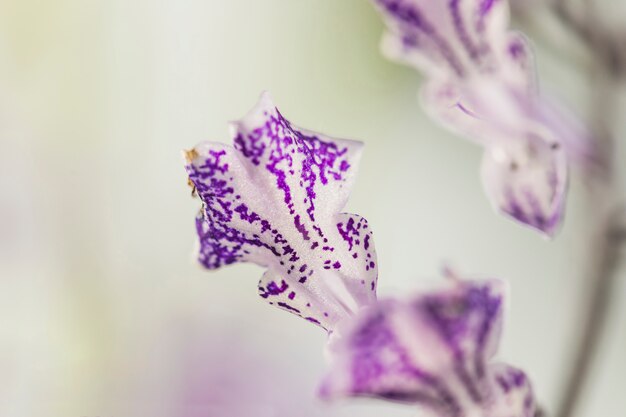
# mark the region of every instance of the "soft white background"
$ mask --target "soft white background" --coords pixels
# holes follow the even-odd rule
[[[492,213],[477,175],[482,151],[468,142],[447,133],[427,119],[416,101],[421,77],[410,69],[385,61],[377,50],[383,24],[366,0],[131,0],[2,0],[0,10],[0,415],[10,417],[158,417],[407,416],[417,414],[413,408],[363,400],[325,406],[314,398],[317,382],[324,372],[323,332],[302,320],[266,305],[255,293],[261,268],[241,264],[211,274],[194,265],[191,258],[194,239],[193,219],[199,203],[190,197],[179,151],[205,139],[228,141],[227,121],[241,117],[256,101],[261,90],[269,90],[284,114],[296,124],[336,136],[363,140],[367,145],[359,177],[347,210],[367,217],[374,230],[379,257],[381,294],[404,294],[437,281],[442,264],[451,264],[463,275],[505,278],[510,284],[509,310],[499,358],[528,370],[540,401],[550,410],[555,406],[578,326],[585,287],[586,227],[594,209],[584,202],[580,179],[574,176],[564,229],[552,243]],[[614,295],[623,306],[615,308],[580,416],[619,416],[626,407],[622,380],[626,372],[626,278],[621,273]],[[542,82],[583,113],[588,92],[586,77],[560,54],[570,45],[564,33],[543,28],[558,35],[557,47],[536,47]]]

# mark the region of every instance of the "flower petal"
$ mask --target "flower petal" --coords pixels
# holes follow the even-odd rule
[[[515,89],[535,95],[537,91],[536,68],[533,52],[526,36],[518,32],[511,31],[502,36],[504,44],[497,48],[501,71],[499,75],[504,83]]]
[[[454,82],[431,81],[422,89],[422,102],[430,115],[454,132],[473,140],[486,148],[482,169],[483,182],[487,195],[496,209],[518,221],[551,236],[556,232],[563,216],[568,174],[566,149],[573,150],[575,144],[583,144],[582,136],[577,131],[571,135],[561,135],[573,131],[564,129],[564,124],[556,112],[544,111],[551,108],[541,101],[513,94],[507,94],[507,89],[498,87],[492,82],[478,83],[466,88]],[[564,146],[561,137],[569,138],[568,146]],[[573,153],[582,154],[584,147],[580,147]]]
[[[492,398],[492,403],[488,406],[491,410],[491,416],[500,417],[508,417],[510,415],[510,410],[514,410],[518,413],[513,416],[526,417],[534,417],[535,413],[536,405],[530,381],[523,371],[505,364],[498,363],[490,366],[490,375],[492,379],[492,383],[497,386],[496,393]]]
[[[500,375],[510,376],[499,367],[495,368],[487,362],[495,353],[500,333],[502,314],[502,291],[499,282],[456,282],[453,288],[421,295],[408,300],[386,299],[363,311],[340,330],[331,348],[332,362],[331,372],[321,386],[320,393],[323,398],[334,398],[344,396],[371,396],[389,400],[420,404],[437,416],[483,415],[490,417],[511,416],[530,417],[532,412],[507,399],[495,381]]]
[[[482,171],[483,185],[492,204],[497,210],[526,225],[550,236],[556,232],[564,214],[564,202],[567,185],[567,165],[566,156],[562,146],[556,141],[551,142],[538,135],[529,134],[526,139],[514,144],[490,147],[486,149],[483,160]]]
[[[406,63],[427,74],[429,79],[421,91],[421,101],[427,113],[445,127],[486,148],[483,170],[485,187],[492,203],[500,211],[520,222],[551,236],[555,233],[562,218],[567,185],[567,159],[585,165],[594,164],[595,157],[589,134],[578,121],[549,99],[538,92],[533,54],[528,41],[523,34],[509,30],[509,9],[505,0],[455,0],[435,2],[427,0],[373,0],[387,23],[388,31],[383,39],[383,50],[390,58]]]
[[[426,0],[372,0],[386,21],[388,32],[383,39],[383,51],[389,58],[406,63],[435,77],[450,76],[461,78],[469,76],[476,71],[491,72],[498,70],[500,63],[497,58],[502,46],[501,35],[505,34],[508,26],[509,14],[506,2],[501,0],[436,1]]]
[[[444,80],[434,79],[425,84],[422,88],[420,96],[421,102],[428,115],[444,127],[458,134],[483,146],[499,145],[518,142],[524,136],[526,131],[533,129],[540,129],[549,130],[545,125],[543,119],[539,117],[540,107],[540,100],[534,96],[529,96],[497,80],[481,77],[477,77],[470,83],[460,83],[455,80]]]
[[[421,89],[420,98],[423,108],[431,118],[438,122],[443,127],[480,145],[485,146],[498,142],[502,138],[498,126],[486,119],[487,115],[483,114],[482,100],[476,100],[474,95],[468,95],[461,85],[454,81],[440,80],[436,79],[426,83]]]
[[[347,314],[374,300],[377,275],[376,258],[371,232],[366,220],[354,215],[339,213],[345,204],[354,180],[362,149],[360,142],[332,138],[298,128],[285,119],[272,103],[268,95],[264,93],[259,103],[246,117],[230,125],[235,147],[206,141],[187,153],[187,172],[203,203],[203,211],[195,221],[200,241],[199,260],[206,268],[213,269],[235,262],[252,262],[268,268],[259,285],[260,295],[271,303],[330,330],[336,322]]]

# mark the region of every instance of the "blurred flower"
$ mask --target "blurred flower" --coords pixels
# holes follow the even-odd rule
[[[361,142],[332,138],[295,127],[284,118],[265,92],[255,108],[241,120],[230,124],[234,147],[219,143],[205,142],[186,153],[188,176],[203,203],[203,207],[195,222],[200,242],[198,260],[209,270],[236,262],[252,262],[268,268],[259,284],[259,294],[270,303],[330,330],[339,320],[375,300],[377,273],[376,258],[371,232],[365,219],[355,215],[340,213],[348,198],[362,151]]]
[[[509,12],[506,0],[433,1],[429,0],[373,0],[386,22],[388,30],[383,39],[383,51],[389,58],[410,65],[427,75],[428,79],[421,92],[422,103],[430,116],[452,130],[476,142],[485,148],[482,171],[485,190],[493,206],[502,213],[549,236],[555,233],[562,219],[567,185],[567,153],[574,158],[580,158],[585,146],[586,133],[565,111],[539,94],[536,84],[533,54],[523,34],[508,31]]]
[[[325,398],[348,396],[367,396],[421,405],[429,415],[451,417],[471,416],[492,417],[532,417],[534,413],[534,400],[529,381],[523,372],[504,364],[488,363],[497,350],[501,327],[503,298],[500,283],[495,281],[482,282],[454,281],[452,288],[418,295],[407,300],[387,299],[379,301],[376,305],[361,311],[353,320],[341,325],[331,341],[332,369],[322,385],[320,393]]]

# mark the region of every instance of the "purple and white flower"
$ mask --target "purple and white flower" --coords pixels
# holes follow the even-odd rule
[[[234,147],[220,143],[204,142],[185,154],[189,178],[204,206],[195,220],[199,243],[198,261],[206,268],[213,269],[236,262],[252,262],[267,268],[258,286],[260,295],[271,304],[293,313],[330,331],[338,321],[376,300],[377,262],[370,228],[366,220],[358,215],[340,213],[348,199],[362,151],[361,142],[333,138],[296,127],[284,118],[266,92],[255,107],[242,119],[231,124],[231,131]]]
[[[351,320],[341,324],[331,339],[330,351],[332,367],[320,390],[320,395],[327,399],[349,396],[362,396],[420,405],[430,415],[441,417],[533,417],[535,406],[532,390],[528,379],[522,371],[504,364],[490,362],[498,347],[502,321],[503,299],[501,283],[497,281],[475,282],[454,280],[450,288],[421,294],[405,300],[383,299],[375,305],[362,310]]]
[[[585,130],[562,109],[540,94],[537,87],[533,54],[525,37],[520,33],[509,31],[509,11],[507,0],[372,0],[383,16],[388,29],[382,41],[383,52],[389,58],[409,65],[424,73],[428,79],[421,92],[423,106],[430,116],[446,127],[484,147],[482,173],[485,190],[493,206],[500,212],[551,237],[556,232],[563,216],[568,174],[567,158],[584,159],[588,154]]]

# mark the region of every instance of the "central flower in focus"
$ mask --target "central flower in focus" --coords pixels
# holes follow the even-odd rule
[[[265,92],[255,108],[242,119],[230,124],[234,147],[219,143],[206,142],[185,153],[188,176],[204,205],[195,220],[199,239],[198,261],[209,270],[236,262],[251,262],[268,268],[258,284],[259,294],[271,304],[293,313],[330,331],[338,321],[376,300],[377,264],[371,231],[365,218],[341,212],[348,199],[362,151],[362,144],[356,141],[336,139],[295,127],[285,119]]]

